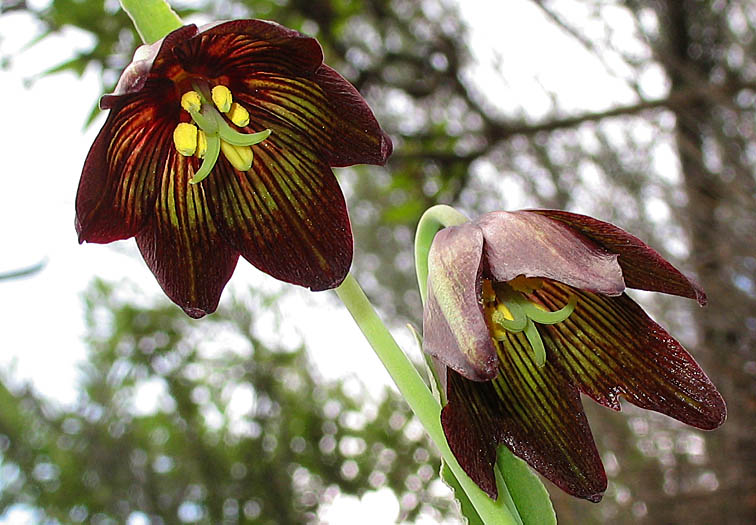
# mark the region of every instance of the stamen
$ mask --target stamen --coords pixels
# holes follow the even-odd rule
[[[500,329],[515,333],[523,331],[534,353],[534,361],[538,367],[544,366],[546,361],[546,351],[538,329],[535,323],[552,325],[566,320],[573,312],[577,304],[577,299],[576,295],[570,295],[567,304],[562,308],[556,311],[548,311],[543,305],[530,301],[521,290],[526,289],[532,291],[543,286],[543,281],[539,279],[520,276],[506,283],[494,283],[492,289],[495,294],[495,305],[484,306],[484,312],[490,321],[491,334],[494,339],[501,341],[508,335]],[[486,299],[486,284],[490,281],[484,281],[483,292],[484,302]],[[516,281],[517,288],[511,285]]]
[[[527,277],[523,275],[520,275],[506,283],[516,291],[523,293],[531,293],[536,290],[540,289],[543,285],[543,280],[539,278]]]
[[[221,140],[220,147],[225,157],[227,158],[234,168],[240,171],[246,171],[251,168],[253,160],[253,153],[250,147],[246,146],[237,146],[229,143],[224,140]]]
[[[247,110],[242,106],[234,101],[231,106],[227,114],[228,118],[238,127],[246,127],[249,123],[249,114]]]
[[[249,113],[245,108],[233,102],[231,92],[226,86],[217,85],[211,91],[207,85],[199,82],[191,84],[195,90],[187,91],[181,98],[181,107],[189,113],[196,126],[185,123],[179,124],[174,132],[174,141],[177,149],[185,156],[195,155],[204,161],[190,182],[195,184],[201,181],[209,175],[217,160],[221,151],[236,170],[247,171],[252,167],[254,156],[250,146],[259,144],[271,135],[270,129],[255,133],[241,133],[232,128],[229,123],[219,112],[227,113],[228,118],[237,126],[242,127],[249,124]]]
[[[195,91],[188,91],[182,95],[181,102],[181,107],[185,110],[190,113],[199,112],[201,108],[201,98],[199,93]]]
[[[179,123],[173,133],[173,139],[175,147],[180,154],[184,156],[190,156],[194,154],[197,148],[197,138],[198,130],[194,125],[187,123]]]
[[[202,130],[198,130],[197,139],[197,149],[195,153],[195,156],[201,159],[205,157],[207,150],[208,143],[206,134]]]
[[[230,90],[226,86],[218,85],[213,88],[211,94],[212,99],[217,108],[223,113],[228,112],[231,107],[232,103],[232,95]]]

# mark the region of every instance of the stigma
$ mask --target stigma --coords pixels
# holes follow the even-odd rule
[[[228,86],[216,85],[210,91],[205,85],[193,84],[194,90],[187,91],[182,96],[180,102],[181,108],[191,116],[192,122],[180,122],[174,130],[173,139],[175,148],[183,156],[189,157],[194,156],[202,160],[202,164],[189,183],[196,184],[208,176],[216,163],[221,153],[236,170],[247,171],[252,167],[254,158],[251,146],[264,141],[272,131],[268,129],[255,133],[242,133],[234,129],[248,126],[250,121],[249,112],[241,105],[233,101],[233,96]]]

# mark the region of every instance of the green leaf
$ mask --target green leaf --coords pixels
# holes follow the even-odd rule
[[[497,460],[496,467],[504,480],[524,525],[556,525],[557,521],[555,513],[547,491],[536,474],[532,471],[524,461],[516,457],[504,446],[500,446],[497,452]]]

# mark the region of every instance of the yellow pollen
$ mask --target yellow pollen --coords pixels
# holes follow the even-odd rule
[[[188,91],[182,95],[181,102],[181,107],[185,110],[191,113],[192,111],[196,112],[200,111],[201,107],[201,99],[199,94],[195,91]]]
[[[251,148],[247,146],[235,146],[223,140],[220,143],[221,150],[230,163],[239,171],[246,171],[251,168],[253,160],[253,153]]]
[[[205,156],[207,149],[207,139],[206,135],[203,130],[198,130],[197,137],[197,147],[195,152],[195,156],[201,159]]]
[[[527,277],[523,275],[520,275],[506,283],[517,292],[526,293],[531,293],[536,290],[540,289],[543,285],[543,279],[537,278]]]
[[[234,124],[239,127],[246,127],[249,123],[249,114],[247,110],[242,106],[235,102],[231,104],[231,105],[227,115]]]
[[[232,103],[232,95],[229,89],[225,86],[221,85],[218,85],[213,88],[211,93],[212,99],[216,106],[220,111],[224,113],[228,112],[231,107]]]
[[[508,307],[503,304],[497,304],[496,309],[505,319],[510,320],[510,321],[515,319]]]
[[[174,145],[179,153],[184,156],[190,156],[195,153],[197,146],[197,140],[198,130],[194,125],[187,123],[179,123],[175,129],[174,128],[173,137]]]

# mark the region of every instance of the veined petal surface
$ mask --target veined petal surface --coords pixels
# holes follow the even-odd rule
[[[201,28],[198,35],[177,45],[173,51],[184,69],[190,73],[197,74],[226,83],[245,76],[261,72],[273,73],[288,76],[311,76],[323,62],[322,50],[317,40],[272,22],[260,20],[239,20],[208,25]]]
[[[594,501],[600,500],[607,484],[606,476],[583,410],[578,390],[570,384],[558,364],[550,360],[542,367],[537,366],[525,334],[510,332],[505,340],[497,343],[499,359],[499,374],[490,382],[472,382],[449,370],[447,380],[448,403],[442,411],[442,423],[449,445],[463,468],[478,485],[493,498],[497,495],[493,469],[498,445],[504,444],[516,455],[569,494]]]
[[[705,293],[698,284],[684,275],[658,253],[639,239],[614,225],[586,216],[558,210],[530,210],[531,213],[536,213],[564,223],[573,228],[611,252],[619,255],[618,262],[622,269],[625,282],[628,287],[670,294],[695,299],[702,307],[707,301]]]
[[[344,197],[330,168],[316,154],[307,137],[259,115],[255,120],[262,128],[270,128],[274,131],[265,141],[252,147],[255,157],[251,169],[245,172],[236,171],[224,158],[220,158],[212,175],[201,184],[206,184],[209,208],[221,233],[233,248],[257,268],[280,280],[319,290],[335,287],[344,279],[351,264],[353,247],[350,223]]]
[[[582,391],[604,406],[620,410],[619,396],[642,408],[656,411],[698,428],[711,429],[721,426],[726,416],[726,408],[722,397],[703,371],[683,347],[625,294],[617,297],[609,297],[573,289],[561,283],[545,282],[544,286],[532,294],[546,307],[553,310],[563,304],[571,294],[577,294],[578,301],[574,312],[562,323],[539,327],[551,361],[556,360],[562,364],[570,379]]]
[[[152,213],[162,171],[173,148],[172,133],[179,115],[161,102],[172,95],[171,83],[158,80],[149,82],[141,92],[120,98],[120,106],[111,111],[102,129],[95,140],[85,162],[76,198],[76,228],[81,242],[105,243],[134,236],[144,224],[146,216]]]
[[[232,275],[238,259],[238,252],[232,249],[219,233],[207,207],[205,192],[202,186],[188,183],[200,163],[196,159],[182,156],[173,149],[165,163],[158,195],[155,204],[153,217],[136,236],[137,244],[148,266],[167,295],[191,317],[198,318],[216,310],[222,290]]]

